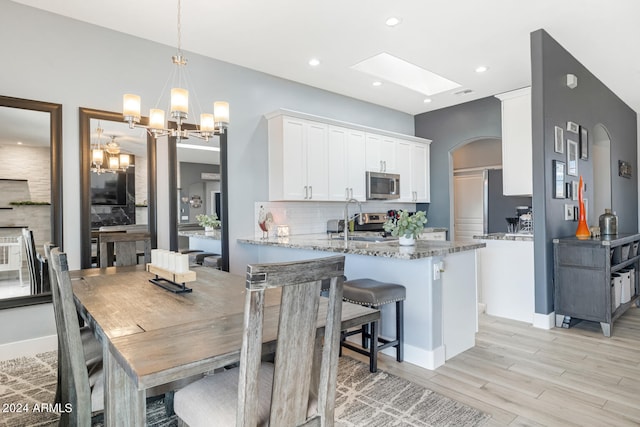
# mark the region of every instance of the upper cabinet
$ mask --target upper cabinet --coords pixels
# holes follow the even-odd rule
[[[532,195],[532,137],[531,114],[531,94],[529,87],[497,95],[495,96],[502,101],[502,142],[503,194],[510,196]]]
[[[322,123],[284,116],[280,116],[269,120],[269,200],[328,200],[329,183],[327,171],[328,167],[328,126]]]
[[[353,199],[360,201],[366,201],[365,172],[365,132],[337,126],[329,126],[329,134],[328,141],[330,173],[328,173],[329,185],[329,200],[336,201],[342,201]]]
[[[269,186],[269,201],[298,200],[325,201],[366,200],[366,171],[397,173],[401,175],[401,199],[395,201],[420,203],[429,202],[429,140],[407,135],[403,135],[287,110],[279,110],[266,116],[268,120]]]

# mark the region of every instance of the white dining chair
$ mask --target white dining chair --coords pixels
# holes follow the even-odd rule
[[[175,393],[175,412],[182,423],[192,427],[233,426],[253,427],[267,425],[282,427],[305,426],[333,426],[342,307],[344,255],[312,260],[267,264],[249,264],[247,274],[242,344],[239,368],[213,374],[195,382]],[[273,364],[261,361],[263,346],[263,327],[265,291],[271,288],[281,288],[281,297],[275,360]],[[320,296],[322,280],[331,279],[328,299]],[[317,326],[321,315],[325,327],[318,333]]]

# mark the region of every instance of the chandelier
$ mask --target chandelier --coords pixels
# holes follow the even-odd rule
[[[115,140],[115,136],[111,136],[111,141],[105,144],[102,143],[102,138],[104,131],[99,124],[96,130],[97,140],[92,149],[92,162],[91,171],[99,174],[107,172],[114,173],[127,170],[130,165],[130,155],[125,153],[121,153],[120,146]]]
[[[189,90],[182,87],[173,87],[171,91],[170,108],[170,117],[176,121],[176,129],[170,129],[165,120],[165,111],[157,108],[150,109],[148,125],[144,126],[139,124],[141,117],[141,96],[126,93],[123,97],[123,111],[124,121],[128,122],[130,128],[139,127],[145,128],[155,138],[168,135],[179,138],[186,138],[193,136],[208,141],[211,137],[224,133],[229,123],[229,104],[225,102],[213,102],[213,114],[207,113],[200,114],[200,125],[194,130],[183,129],[183,125],[188,118],[189,102]],[[188,87],[186,80],[186,71],[187,59],[183,56],[181,48],[181,0],[178,0],[177,27],[177,54],[171,58],[176,67],[174,71],[174,80],[180,85],[184,84]]]

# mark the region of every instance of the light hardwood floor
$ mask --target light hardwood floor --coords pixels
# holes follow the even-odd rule
[[[380,354],[379,367],[388,372],[402,377],[490,414],[492,418],[488,426],[640,426],[640,309],[633,307],[614,323],[611,338],[604,337],[598,323],[581,322],[569,329],[541,330],[521,322],[481,315],[475,347],[447,361],[445,365],[432,372],[407,363],[397,363],[393,357]],[[367,359],[345,349],[345,353],[361,360]]]

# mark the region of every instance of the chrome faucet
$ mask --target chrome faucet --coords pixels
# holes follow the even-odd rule
[[[348,211],[349,203],[353,202],[357,203],[359,208],[358,222],[359,226],[363,224],[362,219],[363,216],[361,203],[357,199],[351,198],[346,201],[344,209],[344,227],[343,225],[344,233],[344,238],[345,244],[348,243],[348,239],[349,221]]]

